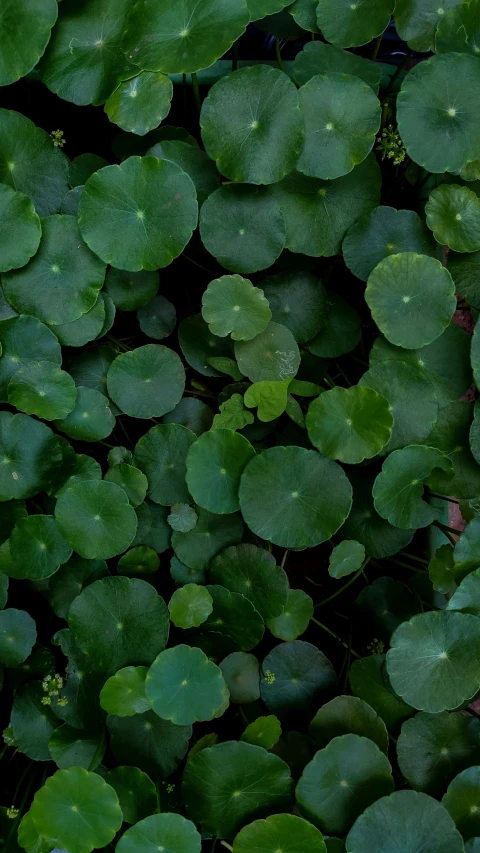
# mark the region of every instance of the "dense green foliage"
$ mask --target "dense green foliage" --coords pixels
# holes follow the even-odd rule
[[[380,0],[60,0],[3,0],[0,10],[0,82],[10,108],[21,85],[54,101],[60,126],[63,109],[100,117],[103,129],[118,125],[108,161],[92,130],[91,147],[71,157],[63,131],[45,132],[20,111],[0,108],[0,664],[4,733],[0,835],[1,852],[214,853],[470,853],[480,849],[480,548],[480,415],[475,396],[480,377],[480,200],[480,1]],[[276,38],[277,62],[238,61],[238,41],[252,21]],[[391,15],[411,52],[398,68],[375,61]],[[282,63],[281,38],[301,42],[294,62]]]

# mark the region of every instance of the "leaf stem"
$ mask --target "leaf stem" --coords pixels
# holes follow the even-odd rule
[[[196,72],[192,72],[191,75],[192,85],[194,96],[196,107],[199,115],[201,111],[202,102],[201,101],[198,80]]]
[[[201,264],[185,254],[186,253],[182,253],[182,257],[189,262],[194,265],[206,272],[210,275],[215,276],[216,274],[211,270]]]
[[[285,69],[282,58],[281,59],[280,45],[280,41],[278,37],[275,40],[275,51],[277,60],[280,70],[281,70],[285,73]]]
[[[410,565],[402,561],[392,558],[390,558],[390,561],[395,564],[401,566],[410,570],[411,571],[423,574],[424,574],[428,571],[426,569],[422,569],[414,566],[410,566]]]
[[[384,33],[382,32],[377,38],[375,42],[373,52],[371,57],[371,61],[375,62],[377,59],[378,54],[379,50],[383,37]]]
[[[335,364],[340,374],[350,388],[351,384],[346,375],[339,364],[338,361],[335,361]]]
[[[416,561],[424,564],[428,566],[429,562],[429,561],[423,558],[421,558],[403,550],[399,552],[399,553],[410,559],[412,559]]]
[[[349,649],[349,645],[346,643],[336,634],[329,628],[321,622],[314,617],[310,620],[312,621],[328,633],[340,643],[341,643],[344,648]],[[353,655],[359,659],[362,657],[350,646],[350,651]]]
[[[105,335],[106,338],[118,346],[125,352],[131,351],[132,348],[124,344],[119,340],[109,333]]]
[[[223,840],[219,843],[227,849],[233,853],[233,848],[230,844]]]
[[[370,559],[370,557],[368,557],[354,575],[341,587],[329,596],[316,604],[315,603],[314,610],[322,606],[331,601],[338,596],[344,592],[349,586],[353,584],[363,571]]]
[[[280,566],[283,569],[286,563],[287,558],[290,550],[286,549],[282,558],[282,560]]]
[[[392,89],[395,82],[401,72],[412,55],[414,51],[409,50],[402,61],[397,67],[388,84],[385,90],[384,95],[385,97],[390,91]]]

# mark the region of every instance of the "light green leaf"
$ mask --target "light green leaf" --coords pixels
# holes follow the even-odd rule
[[[143,72],[121,83],[110,95],[105,105],[105,111],[110,121],[116,124],[124,130],[142,136],[158,126],[169,112],[173,93],[173,84],[166,74],[158,73]]]
[[[174,592],[169,602],[168,607],[172,623],[178,628],[187,629],[194,627],[199,627],[209,616],[212,612],[213,608],[212,598],[208,590],[193,583],[188,583]]]
[[[265,330],[272,316],[267,301],[261,289],[253,286],[250,281],[238,275],[231,275],[216,279],[209,284],[202,297],[202,317],[208,323],[209,331],[216,336],[225,337],[229,334],[233,340],[249,340],[255,337]]]
[[[177,813],[164,813],[150,815],[126,831],[119,841],[116,847],[117,853],[148,853],[159,848],[167,853],[201,853],[201,837],[194,824]]]
[[[214,416],[212,430],[222,429],[235,430],[239,430],[254,422],[254,415],[244,408],[242,396],[236,392],[231,397],[219,406],[221,413]]]
[[[238,491],[241,477],[246,465],[255,456],[255,451],[248,440],[235,431],[217,429],[204,433],[192,444],[188,452],[186,482],[191,495],[199,506],[214,513],[232,513],[239,509]]]
[[[437,242],[448,245],[453,250],[459,252],[474,252],[480,248],[480,200],[475,193],[466,187],[453,184],[445,184],[434,190],[431,194],[425,208],[426,218],[428,227],[432,230]]]
[[[356,540],[345,540],[334,547],[330,556],[328,569],[330,576],[339,579],[349,575],[358,570],[362,564],[365,558],[365,546]]]
[[[253,722],[249,724],[241,736],[240,741],[262,747],[267,750],[271,750],[278,741],[282,733],[280,722],[274,715],[259,717]]]
[[[352,3],[346,0],[320,0],[317,9],[317,22],[326,40],[331,42],[340,47],[360,46],[367,43],[380,34],[387,28],[394,6],[393,0],[366,0],[366,2]]]
[[[289,590],[287,598],[282,611],[279,615],[270,619],[266,622],[268,628],[274,636],[285,641],[291,641],[302,635],[306,630],[313,615],[314,609],[313,602],[310,596],[300,589]]]
[[[257,416],[261,422],[268,422],[277,419],[285,410],[287,406],[288,396],[288,391],[291,380],[286,378],[284,381],[274,381],[266,380],[258,381],[251,385],[246,391],[244,395],[244,401],[246,406],[250,408],[258,407]]]
[[[100,706],[108,713],[122,717],[137,714],[141,714],[151,709],[151,705],[145,695],[145,679],[148,671],[148,667],[137,667],[129,666],[119,670],[105,682],[100,694]]]

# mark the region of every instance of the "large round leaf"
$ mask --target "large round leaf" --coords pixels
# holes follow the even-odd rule
[[[187,454],[191,445],[195,440],[195,434],[184,426],[176,423],[153,426],[138,442],[135,449],[134,461],[136,466],[148,477],[148,495],[152,501],[169,507],[177,503],[187,503],[191,500],[185,483]]]
[[[50,135],[34,125],[26,116],[14,111],[0,109],[0,181],[29,196],[33,202],[38,216],[46,216],[58,210],[68,190],[68,161],[60,148],[54,146]]]
[[[272,315],[262,290],[253,286],[250,281],[238,275],[220,277],[211,282],[202,296],[202,317],[208,324],[209,330],[214,336],[225,337],[230,333],[233,340],[249,340],[260,334],[267,327]]]
[[[215,164],[202,149],[184,140],[178,139],[167,139],[157,143],[147,150],[147,154],[175,162],[192,180],[195,185],[199,208],[208,196],[220,186],[220,175]]]
[[[445,809],[435,800],[425,794],[408,791],[397,791],[389,797],[383,797],[367,809],[364,814],[357,819],[346,839],[346,853],[392,853],[392,841],[400,852],[411,853],[419,851],[423,853],[463,853],[463,840]]]
[[[13,571],[7,573],[14,577],[35,580],[39,580],[53,575],[61,565],[69,559],[72,553],[72,549],[61,535],[53,517],[46,515],[32,515],[25,518],[19,518],[9,540],[9,546],[13,564]]]
[[[226,269],[240,273],[251,273],[270,267],[279,256],[285,246],[285,222],[278,203],[262,188],[241,184],[230,183],[224,185],[210,195],[202,206],[200,214],[200,234],[205,247]]]
[[[268,381],[281,381],[293,378],[298,370],[300,362],[300,353],[296,341],[288,328],[275,322],[270,321],[265,330],[251,340],[245,341],[236,341],[235,346],[235,355],[240,371],[253,382]]]
[[[126,831],[116,846],[116,853],[152,853],[159,850],[168,853],[201,853],[201,837],[193,823],[177,813],[162,812],[161,814],[152,814]]]
[[[2,286],[7,299],[19,313],[29,314],[50,325],[64,324],[78,319],[95,305],[105,277],[105,264],[90,251],[81,238],[76,217],[55,214],[42,220],[42,238],[38,253],[23,269],[10,272],[2,277]]]
[[[312,547],[330,538],[346,519],[350,510],[352,489],[340,466],[318,453],[298,447],[282,447],[278,446],[262,452],[250,461],[241,477],[239,493],[240,505],[243,517],[252,531],[262,538],[287,548]],[[325,491],[319,488],[320,483],[324,484]]]
[[[298,85],[302,86],[309,80],[316,75],[328,72],[336,72],[355,76],[369,85],[377,95],[381,76],[381,69],[378,64],[347,51],[342,50],[332,45],[317,40],[307,43],[297,55],[294,64],[294,78]],[[313,17],[315,21],[316,4],[314,0],[297,0],[290,9],[291,14],[298,20],[299,12],[295,8],[299,9],[299,3],[311,3],[314,13]]]
[[[394,790],[394,785],[390,763],[384,754],[372,740],[355,734],[346,734],[335,738],[324,748],[318,751],[313,759],[305,768],[296,788],[296,800],[300,812],[325,833],[343,835],[348,831],[358,816],[370,805],[380,797],[390,794]]]
[[[29,614],[25,611],[10,608],[0,611],[0,664],[9,667],[15,667],[22,663],[29,656],[36,641],[37,635],[35,622]]]
[[[290,809],[292,798],[292,781],[288,767],[283,760],[259,747],[241,742],[226,742],[200,751],[187,762],[183,777],[182,792],[189,816],[201,825],[203,831],[218,836],[231,839],[248,822],[274,812]]]
[[[314,606],[311,597],[302,590],[296,589],[288,591],[287,599],[281,612],[275,617],[268,620],[266,624],[273,636],[286,641],[291,641],[302,635],[306,631],[314,612]]]
[[[398,627],[391,639],[391,648],[387,655],[387,667],[392,686],[396,693],[415,708],[433,713],[457,708],[477,693],[480,676],[480,639],[477,628],[477,618],[469,614],[437,611],[419,614]]]
[[[200,118],[202,137],[207,154],[216,161],[219,172],[234,181],[256,184],[271,184],[280,180],[293,170],[302,146],[304,131],[296,87],[282,71],[262,64],[242,69],[221,79],[213,86],[203,104]]]
[[[234,512],[239,509],[238,493],[240,478],[245,467],[255,454],[253,447],[245,437],[234,431],[218,429],[203,433],[192,445],[188,453],[186,481],[189,491],[198,505],[214,513],[224,514]]]
[[[130,5],[128,0],[63,0],[63,5],[59,7],[59,18],[44,56],[39,66],[39,73],[46,86],[61,98],[79,105],[104,103],[123,76],[133,76],[135,69],[128,65],[120,49],[120,43]]]
[[[434,50],[435,34],[437,28],[451,8],[459,4],[462,0],[446,0],[440,5],[434,0],[398,0],[395,7],[395,21],[398,33],[401,39],[407,42],[410,48],[415,51],[426,52]],[[449,50],[463,50],[462,47],[453,47]]]
[[[35,419],[23,414],[14,415],[3,410],[0,414],[0,457],[1,461],[0,500],[21,499],[32,497],[42,491],[48,490],[59,473],[63,458],[59,443],[50,428]]]
[[[79,555],[88,559],[102,558],[107,559],[125,551],[132,542],[136,532],[137,520],[134,510],[129,503],[127,496],[123,489],[113,483],[93,480],[74,484],[59,497],[55,509],[55,518],[63,535]]]
[[[74,408],[65,416],[56,422],[56,427],[70,437],[79,440],[92,442],[99,441],[110,435],[115,426],[115,420],[110,407],[112,405],[106,396],[95,388],[79,386],[77,390],[77,396]]]
[[[277,201],[285,220],[286,234],[286,247],[292,251],[314,257],[334,255],[340,253],[341,243],[347,231],[359,217],[369,212],[379,204],[381,180],[380,172],[375,156],[371,155],[347,175],[331,181],[326,181],[304,175],[297,171],[288,176],[282,181],[269,187],[268,191]]]
[[[191,569],[203,571],[207,569],[211,560],[227,546],[237,544],[241,539],[243,530],[241,521],[238,515],[231,515],[223,516],[212,513],[204,509],[199,509],[197,523],[193,529],[186,533],[175,531],[172,536],[172,546],[178,559]]]
[[[234,853],[259,853],[275,853],[280,849],[285,853],[328,853],[321,833],[313,826],[295,815],[285,814],[275,814],[263,820],[258,820],[244,827],[234,839],[233,848]]]
[[[41,236],[41,225],[32,202],[24,193],[17,192],[3,183],[0,187],[0,272],[5,272],[25,266],[38,249]]]
[[[371,706],[361,699],[354,696],[337,696],[319,709],[309,726],[309,731],[316,745],[320,748],[324,747],[334,738],[349,733],[368,738],[376,744],[382,752],[387,753],[388,745],[388,734],[384,723]]]
[[[123,39],[123,48],[129,59],[141,68],[151,71],[162,71],[168,73],[191,73],[208,67],[223,55],[243,33],[250,19],[248,8],[243,0],[203,0],[202,5],[193,0],[187,0],[180,7],[175,0],[155,0],[147,8],[142,0],[137,0],[132,7]]]
[[[227,687],[221,671],[217,665],[208,659],[201,649],[180,644],[159,654],[148,671],[145,684],[146,694],[154,711],[161,717],[178,725],[189,725],[197,721],[211,720],[223,707],[229,696]]]
[[[455,251],[460,252],[474,252],[480,248],[480,200],[474,192],[467,187],[453,184],[445,184],[434,190],[430,196],[425,208],[427,223],[438,243],[445,244]]]
[[[110,96],[105,105],[105,110],[110,120],[126,131],[142,136],[158,126],[169,112],[173,91],[173,84],[166,74],[158,73],[143,72],[128,80],[121,83]]]
[[[103,847],[111,842],[122,823],[122,814],[116,793],[98,774],[88,772],[80,767],[73,767],[68,770],[58,770],[35,795],[30,813],[34,826],[38,833],[50,839],[56,844],[68,849],[72,853],[90,853],[94,848]]]
[[[113,755],[118,762],[138,767],[153,778],[166,777],[175,771],[187,752],[189,740],[192,734],[192,726],[179,726],[161,719],[152,710],[129,717],[108,716],[107,721]]]
[[[336,678],[331,663],[317,647],[301,640],[278,644],[264,659],[262,666],[262,677],[260,685],[261,698],[270,712],[276,715],[282,720],[310,721],[313,710],[334,687]]]
[[[432,173],[440,173],[444,171],[457,172],[470,162],[480,157],[480,66],[476,57],[465,53],[461,55],[446,54],[435,56],[416,65],[406,76],[397,100],[398,127],[403,142],[411,159]]]
[[[390,343],[410,350],[427,345],[440,336],[448,325],[456,308],[455,289],[451,275],[438,260],[428,256],[409,252],[391,255],[380,262],[369,276],[365,297],[375,322]]]
[[[441,19],[438,24],[435,37],[435,49],[437,53],[446,53],[450,52],[471,53],[477,56],[480,52],[480,11],[479,0],[472,0],[468,3],[458,3],[454,0],[454,4]]]
[[[107,386],[109,395],[121,410],[132,417],[141,418],[159,417],[172,410],[181,399],[185,384],[185,372],[179,356],[172,349],[156,344],[148,344],[130,352],[120,353],[110,367],[107,376]]]
[[[379,453],[390,438],[394,421],[388,401],[382,395],[371,389],[358,386],[347,388],[336,387],[323,393],[312,402],[309,408],[306,420],[306,424],[310,440],[323,454],[333,459],[337,459],[345,463],[356,464]]]
[[[446,809],[454,821],[457,828],[465,840],[480,834],[480,766],[472,766],[460,772],[450,784],[442,800],[442,804]]]
[[[34,318],[24,315],[3,319],[0,324],[0,341],[2,356],[0,360],[0,400],[6,403],[8,399],[8,383],[15,372],[27,362],[32,361],[47,361],[60,367],[62,359],[61,348],[55,335],[44,325]]]
[[[429,477],[437,467],[449,474],[452,475],[452,465],[448,456],[435,448],[418,445],[411,445],[390,454],[383,464],[381,473],[377,476],[373,488],[373,493],[375,508],[380,515],[395,526],[404,529],[413,529],[427,526],[442,515],[440,510],[427,504],[422,498],[423,492],[423,481]]]
[[[182,252],[188,242],[197,223],[198,208],[195,188],[190,178],[174,163],[152,157],[130,157],[120,165],[108,166],[93,174],[86,183],[79,205],[79,225],[83,238],[90,248],[106,262],[123,270],[137,271],[142,269],[151,270],[166,266]]]
[[[276,566],[275,558],[267,551],[252,544],[243,544],[227,548],[213,560],[210,569],[210,577],[213,583],[222,585],[231,591],[241,594],[250,600],[256,609],[266,621],[280,615],[287,600],[288,588],[288,580],[284,571]]]
[[[55,0],[20,0],[20,2],[7,0],[2,8],[2,15],[0,33],[0,38],[2,42],[2,50],[0,58],[0,86],[7,86],[29,73],[34,67],[42,55],[50,38],[52,28],[56,21],[58,13],[58,7]]]
[[[50,362],[31,362],[23,364],[14,374],[8,385],[8,400],[11,405],[28,414],[33,414],[46,420],[51,420],[65,417],[73,410],[77,396],[77,391],[74,381],[69,374]]]
[[[299,92],[300,107],[305,118],[305,139],[296,168],[304,174],[323,179],[332,179],[340,177],[352,171],[354,167],[364,161],[372,149],[380,124],[380,103],[368,84],[354,76],[332,72],[314,76],[302,86]]]
[[[151,585],[142,580],[123,577],[112,577],[100,580],[88,586],[72,603],[69,613],[69,623],[73,638],[81,650],[90,657],[93,666],[106,672],[116,673],[120,669],[127,666],[150,665],[158,653],[164,649],[167,641],[169,626],[168,611],[164,602]]]
[[[408,252],[436,256],[436,244],[424,223],[415,212],[408,210],[396,210],[392,207],[380,206],[364,216],[351,227],[344,239],[342,249],[347,266],[361,280],[366,281],[379,262],[393,254]]]
[[[318,278],[310,273],[296,270],[289,272],[283,272],[268,278],[261,282],[263,292],[268,301],[274,322],[283,325],[291,331],[298,344],[304,343],[314,338],[326,321],[329,308],[327,294],[322,284]]]
[[[350,0],[319,0],[317,8],[317,22],[326,40],[331,42],[339,47],[359,46],[365,44],[380,34],[386,29],[395,5],[393,0],[365,0],[361,2],[350,2]]]

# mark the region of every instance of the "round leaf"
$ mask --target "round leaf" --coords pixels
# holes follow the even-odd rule
[[[260,698],[260,680],[258,659],[253,655],[241,651],[231,653],[219,664],[230,694],[230,699],[232,703],[241,704],[246,704],[255,701]]]
[[[448,610],[456,610],[478,616],[480,613],[480,568],[469,573],[461,582],[459,586],[455,591],[449,601],[447,607]],[[450,581],[450,589],[453,579]],[[452,562],[452,569],[454,568]]]
[[[480,200],[474,192],[467,187],[450,184],[440,186],[432,192],[426,205],[425,210],[428,227],[432,230],[438,243],[445,244],[455,251],[460,252],[472,252],[480,249]]]
[[[252,459],[244,470],[240,483],[239,498],[242,515],[252,531],[262,538],[287,548],[312,547],[330,538],[346,519],[350,510],[352,489],[340,466],[316,452],[297,447],[282,447],[278,446],[262,452]],[[328,492],[319,491],[318,482],[328,482]]]
[[[118,762],[134,765],[155,778],[168,776],[175,771],[187,752],[189,740],[192,734],[192,726],[178,726],[162,719],[151,711],[129,717],[108,716],[107,723],[110,734],[110,742],[113,754]]]
[[[2,184],[0,190],[0,272],[4,273],[12,269],[23,267],[36,252],[40,243],[41,233],[41,224],[31,200],[24,193],[16,192],[9,186]]]
[[[381,70],[378,64],[349,52],[340,49],[331,44],[326,44],[319,41],[312,41],[307,43],[297,55],[294,64],[294,78],[298,85],[302,86],[316,75],[328,72],[337,72],[354,76],[366,82],[376,94],[378,92],[381,75]],[[289,10],[298,22],[300,14],[300,8],[299,3],[306,5],[309,0],[297,0]],[[315,28],[310,31],[316,32],[316,5],[314,1],[313,6],[313,23]],[[312,28],[301,24],[306,30]]]
[[[137,667],[129,666],[119,670],[107,680],[100,694],[100,706],[108,713],[122,717],[137,714],[141,714],[151,709],[151,705],[145,694],[145,679],[148,671],[147,667],[141,666]]]
[[[236,647],[244,651],[248,651],[256,646],[262,639],[264,632],[264,621],[249,599],[237,593],[230,591],[219,585],[212,585],[206,587],[212,598],[213,604],[213,610],[204,624],[204,629],[215,633],[218,638],[219,634],[232,640]]]
[[[399,36],[415,51],[426,52],[434,49],[436,29],[450,8],[458,3],[458,0],[446,0],[440,7],[436,0],[416,0],[412,3],[408,0],[398,0],[395,9],[395,20]]]
[[[201,649],[180,644],[162,652],[153,663],[148,672],[145,684],[146,695],[156,714],[164,719],[169,720],[177,725],[189,725],[197,721],[211,720],[228,699],[228,691],[221,670],[204,653]]]
[[[281,613],[277,616],[269,620],[266,624],[273,636],[286,641],[290,641],[294,640],[305,632],[314,613],[314,608],[312,599],[303,590],[295,589],[289,591],[285,604]]]
[[[72,602],[88,584],[108,575],[107,564],[102,560],[86,560],[74,554],[55,574],[49,581],[48,588],[46,595],[56,615],[61,618],[66,619]]]
[[[291,332],[284,326],[270,321],[264,331],[252,340],[235,342],[235,356],[240,369],[252,382],[269,381],[281,381],[293,378],[298,370],[300,362],[300,353],[296,342]]]
[[[169,602],[168,607],[171,621],[176,627],[186,629],[194,627],[198,627],[206,620],[213,610],[212,598],[208,590],[193,583],[188,583],[174,592]]]
[[[151,548],[143,545],[139,545],[131,549],[122,555],[118,563],[117,570],[119,574],[127,575],[144,575],[153,574],[159,569],[160,561],[156,552]]]
[[[65,417],[73,410],[77,396],[77,391],[74,381],[69,374],[50,362],[35,362],[31,361],[22,365],[14,374],[8,385],[8,400],[11,405],[28,414],[34,414],[46,420],[51,420]]]
[[[415,708],[433,713],[457,708],[465,701],[477,694],[480,675],[480,664],[476,663],[480,647],[476,617],[464,613],[438,611],[419,614],[398,627],[391,639],[391,648],[387,655],[387,667],[392,686],[396,693]]]
[[[105,111],[110,121],[115,123],[124,130],[143,136],[158,125],[165,118],[169,111],[173,92],[173,84],[166,74],[143,72],[131,79],[121,83],[109,97],[105,105]]]
[[[75,766],[82,767],[87,770],[95,770],[101,763],[105,748],[105,744],[102,740],[102,735],[92,734],[73,728],[66,723],[53,730],[48,742],[48,747],[51,757],[58,767],[65,770]]]
[[[19,666],[29,656],[36,641],[37,635],[35,623],[31,616],[25,611],[10,608],[0,611],[0,664],[9,667]]]
[[[136,507],[144,501],[147,490],[147,478],[141,471],[134,467],[125,463],[122,463],[109,469],[105,476],[105,481],[114,483],[124,489],[132,506]]]
[[[232,515],[223,517],[203,509],[199,509],[197,525],[190,531],[186,533],[174,531],[172,538],[172,546],[178,559],[189,568],[202,571],[207,569],[211,560],[226,547],[238,543],[241,539],[243,530],[240,518],[236,515]]]
[[[472,766],[462,771],[450,784],[442,800],[442,804],[448,812],[465,840],[477,835],[480,831],[480,767]]]
[[[218,514],[232,513],[239,509],[238,490],[242,473],[248,463],[255,456],[255,451],[247,439],[234,431],[218,429],[204,433],[194,442],[188,451],[186,480],[188,488],[196,503],[203,508]]]
[[[479,28],[479,0],[473,0],[469,3],[449,3],[450,8],[440,20],[437,27],[435,38],[435,49],[437,53],[453,52],[472,53],[478,56],[480,35]]]
[[[159,417],[172,410],[181,399],[185,385],[185,372],[179,356],[172,349],[156,344],[148,344],[129,352],[121,353],[110,366],[107,377],[107,386],[109,394],[121,411],[133,417],[140,418]]]
[[[373,741],[382,752],[387,753],[388,745],[388,734],[384,722],[370,706],[361,699],[353,696],[338,696],[321,707],[311,722],[309,728],[309,732],[315,743],[320,748],[325,747],[332,739],[348,733],[358,735]]]
[[[134,824],[155,812],[157,802],[157,794],[155,785],[147,775],[137,767],[123,766],[118,766],[107,772],[104,777],[105,781],[114,789],[118,796],[124,822]]]
[[[231,357],[233,353],[233,346],[230,338],[222,339],[211,334],[200,313],[182,320],[178,329],[180,347],[187,363],[203,376],[217,377],[223,375],[210,364],[211,357]],[[199,400],[189,400],[183,399],[180,406],[185,409],[192,409],[194,402],[198,410]],[[210,428],[211,422],[206,429]],[[202,407],[206,405],[201,402]]]
[[[202,137],[206,152],[215,161],[220,172],[233,181],[255,184],[269,184],[277,182],[294,169],[303,141],[303,119],[300,111],[296,87],[282,71],[265,65],[255,65],[238,71],[220,79],[211,89],[203,104],[200,119]]]
[[[61,565],[69,559],[72,553],[72,549],[62,536],[53,517],[46,515],[32,515],[25,518],[19,518],[9,540],[9,544],[13,565],[11,576],[22,579],[39,580],[53,575]]]
[[[201,853],[201,836],[197,831],[194,824],[177,813],[164,813],[150,815],[126,831],[116,846],[116,853],[152,853],[160,848],[167,853]]]
[[[331,42],[339,47],[359,46],[367,43],[380,34],[387,28],[394,6],[393,0],[369,0],[351,3],[350,0],[320,0],[317,9],[317,22],[326,40]]]
[[[141,270],[137,272],[129,272],[111,267],[107,272],[105,283],[105,289],[118,310],[127,311],[134,311],[149,305],[157,293],[159,285],[159,277],[156,271]]]
[[[166,266],[182,252],[188,242],[197,223],[197,205],[195,189],[191,180],[176,164],[152,157],[130,157],[120,165],[108,166],[93,174],[86,183],[79,205],[79,225],[83,238],[92,251],[108,263],[123,270],[137,271],[142,269],[151,270]]]
[[[152,427],[136,444],[134,460],[135,464],[146,476],[148,480],[148,495],[152,501],[168,506],[178,503],[188,503],[190,499],[189,493],[185,484],[187,454],[196,437],[192,431],[177,423],[171,423]]]
[[[76,401],[73,409],[65,416],[56,422],[57,428],[71,438],[90,442],[99,441],[109,436],[114,428],[115,424],[115,418],[109,405],[109,401],[103,393],[91,387],[78,386]]]
[[[299,640],[278,644],[264,659],[262,667],[262,679],[260,685],[261,697],[270,712],[282,719],[301,719],[310,720],[313,712],[327,692],[331,691],[335,683],[335,674],[330,662],[320,650],[309,643]]]
[[[7,86],[23,77],[33,69],[42,55],[50,38],[52,28],[56,22],[58,10],[55,0],[21,0],[19,4],[8,3],[2,10],[2,36],[3,48],[0,60],[0,86]]]
[[[242,595],[249,599],[265,621],[280,615],[287,601],[288,587],[288,580],[284,571],[276,566],[275,558],[267,551],[252,544],[242,544],[225,549],[213,560],[210,567],[210,577],[213,583],[222,585],[231,591]]]
[[[379,654],[354,661],[349,673],[350,686],[354,695],[361,698],[374,708],[378,715],[385,723],[389,732],[396,734],[402,721],[412,715],[414,710],[392,691],[385,669],[385,654]]]
[[[251,282],[237,275],[222,277],[211,282],[202,296],[202,317],[208,324],[210,333],[220,337],[225,337],[230,333],[233,340],[249,340],[255,337],[265,330],[272,316],[267,301],[261,289],[253,287]]]
[[[263,292],[269,304],[274,322],[284,326],[290,330],[299,345],[311,340],[325,323],[329,307],[327,293],[318,278],[310,273],[296,270],[291,272],[284,272],[268,278],[261,283]]]
[[[356,540],[344,540],[338,545],[334,547],[330,556],[328,571],[331,577],[338,579],[349,575],[358,570],[362,564],[365,558],[365,546]]]
[[[253,849],[259,853],[275,853],[279,848],[286,853],[326,853],[327,849],[321,833],[313,826],[295,815],[285,814],[277,814],[269,817],[265,820],[257,820],[242,829],[239,834],[235,837],[233,847],[234,853],[250,853]]]
[[[3,411],[0,415],[0,457],[2,461],[2,475],[0,481],[0,500],[21,499],[32,497],[42,491],[48,490],[59,473],[63,457],[59,443],[50,428],[44,424],[24,414],[13,414]]]
[[[62,359],[61,350],[58,340],[48,328],[33,317],[22,315],[2,320],[0,324],[0,341],[2,356],[0,360],[0,397],[2,402],[7,402],[8,396],[8,384],[15,372],[27,362],[32,361],[47,361],[60,367]]]
[[[140,309],[137,313],[140,327],[144,334],[153,339],[160,340],[170,335],[174,330],[176,323],[176,313],[174,305],[162,296],[156,296],[148,306]]]
[[[136,533],[137,521],[134,509],[130,506],[126,493],[118,486],[112,483],[93,481],[79,482],[70,487],[59,497],[55,509],[55,517],[61,532],[79,555],[88,559],[102,558],[107,559],[125,551],[131,543]]]
[[[188,532],[194,528],[197,522],[198,518],[196,511],[190,505],[183,503],[177,503],[172,506],[172,508],[167,520],[172,529],[181,532]]]
[[[314,355],[321,358],[334,358],[353,350],[360,341],[362,334],[360,317],[354,308],[333,292],[329,292],[328,296],[327,311],[323,327],[315,338],[307,344],[308,350]]]

